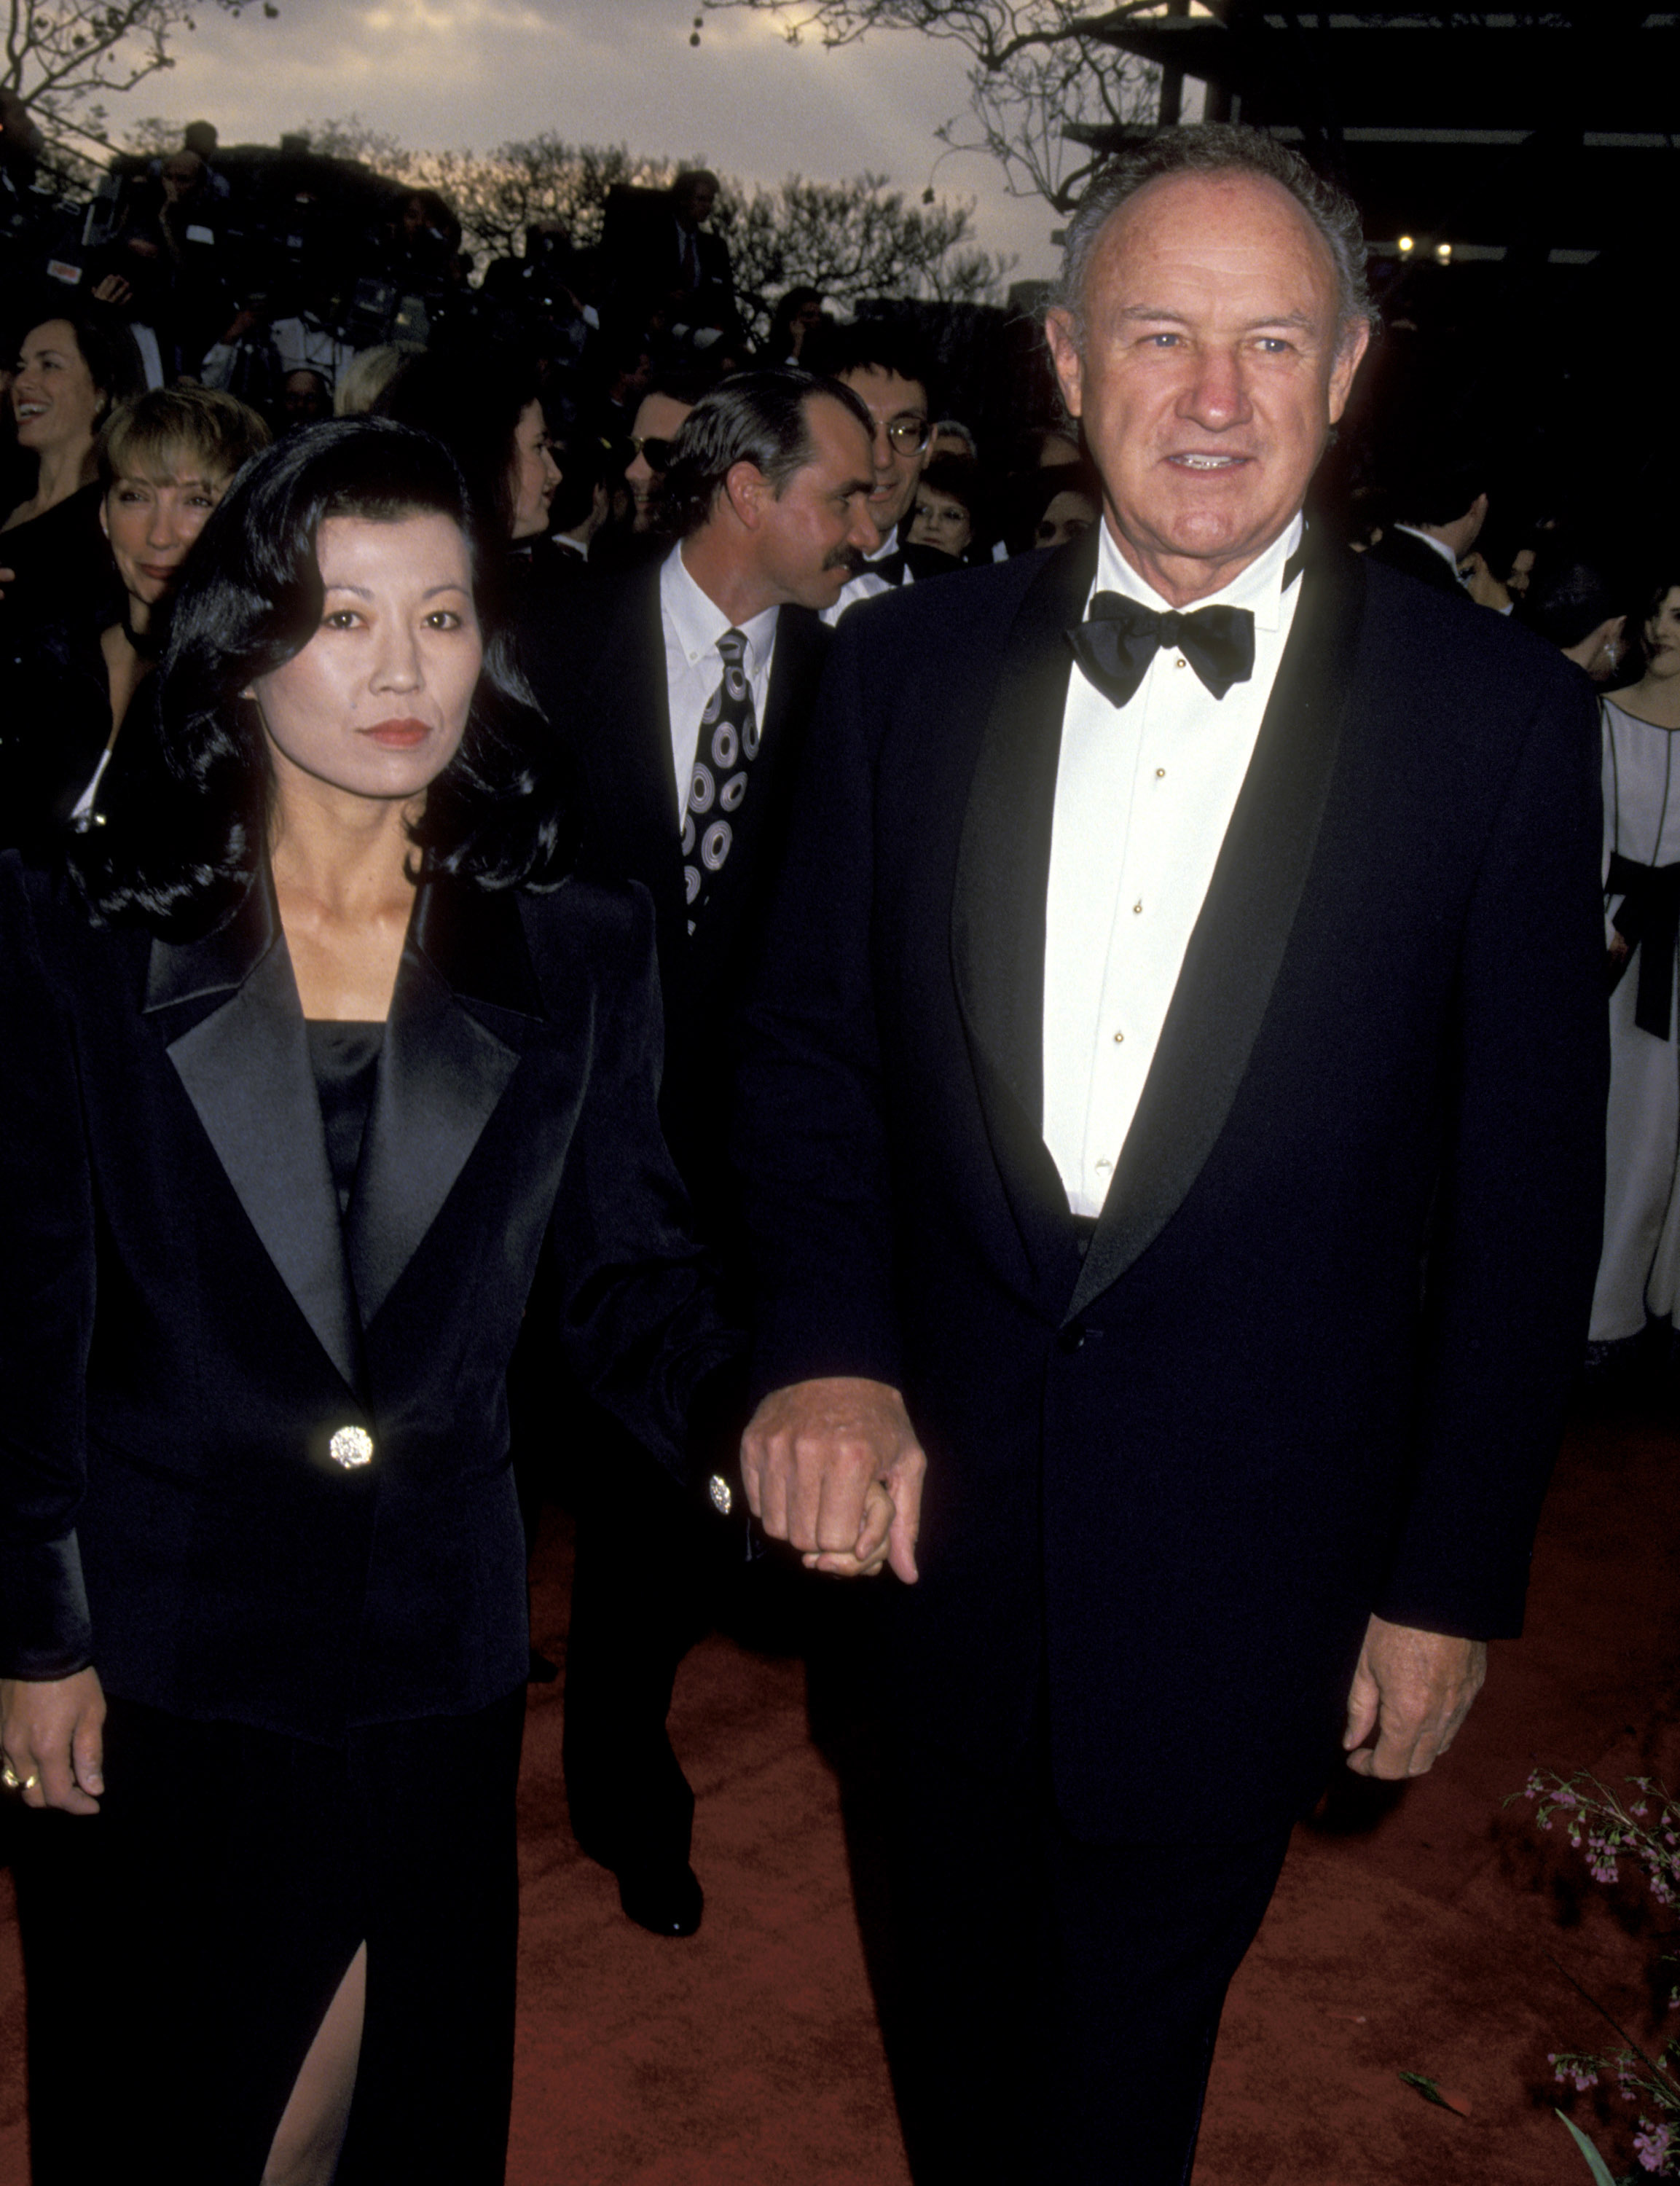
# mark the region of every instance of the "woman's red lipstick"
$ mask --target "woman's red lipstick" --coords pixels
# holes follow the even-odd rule
[[[412,748],[424,740],[430,732],[428,725],[412,718],[387,720],[361,731],[366,737],[386,748]]]

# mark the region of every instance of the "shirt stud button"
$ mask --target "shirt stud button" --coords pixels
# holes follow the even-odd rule
[[[1117,1030],[1113,1035],[1114,1044],[1123,1044],[1125,1037],[1123,1031]]]
[[[329,1440],[328,1454],[334,1461],[345,1470],[359,1469],[371,1463],[374,1454],[373,1438],[365,1427],[358,1425],[344,1425],[334,1430]]]
[[[1143,910],[1143,904],[1140,900],[1134,905],[1134,915],[1140,914]]]
[[[1166,775],[1166,770],[1162,767],[1157,767],[1155,771],[1156,780],[1164,779]]]

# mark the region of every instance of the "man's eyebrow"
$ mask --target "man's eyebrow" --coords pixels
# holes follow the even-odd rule
[[[1191,325],[1190,315],[1162,306],[1139,305],[1124,307],[1120,315],[1123,321]],[[1297,311],[1266,315],[1246,323],[1240,331],[1255,332],[1272,326],[1312,332],[1319,323],[1311,314]]]

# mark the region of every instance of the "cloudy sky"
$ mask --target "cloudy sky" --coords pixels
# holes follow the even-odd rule
[[[280,20],[264,22],[255,5],[237,22],[207,7],[176,42],[176,67],[131,94],[123,113],[215,120],[225,143],[273,141],[282,130],[354,113],[416,149],[488,150],[499,142],[550,130],[571,141],[628,143],[634,151],[703,157],[725,171],[773,183],[792,171],[831,179],[871,168],[918,194],[941,150],[932,130],[967,103],[961,53],[955,45],[903,32],[874,36],[861,46],[831,53],[811,42],[791,48],[768,20],[741,9],[706,15],[698,48],[688,43],[698,0],[280,0]],[[977,242],[1019,256],[1015,278],[1054,272],[1048,209],[1008,197],[991,162],[964,154],[945,157],[934,180],[942,192],[977,199]]]

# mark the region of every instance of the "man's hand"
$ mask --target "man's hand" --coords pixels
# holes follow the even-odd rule
[[[0,1751],[21,1783],[23,1803],[34,1808],[51,1807],[84,1815],[98,1812],[98,1797],[103,1791],[103,1727],[106,1708],[98,1677],[91,1668],[58,1680],[0,1679]]]
[[[912,1583],[917,1578],[915,1551],[926,1462],[897,1389],[867,1378],[838,1377],[804,1382],[774,1392],[762,1402],[742,1440],[742,1477],[750,1507],[768,1536],[790,1542],[809,1567],[837,1576],[871,1576],[888,1562],[901,1580]]]
[[[1350,1689],[1344,1741],[1350,1768],[1367,1777],[1398,1780],[1423,1774],[1448,1751],[1486,1678],[1486,1644],[1393,1624],[1373,1615]]]

